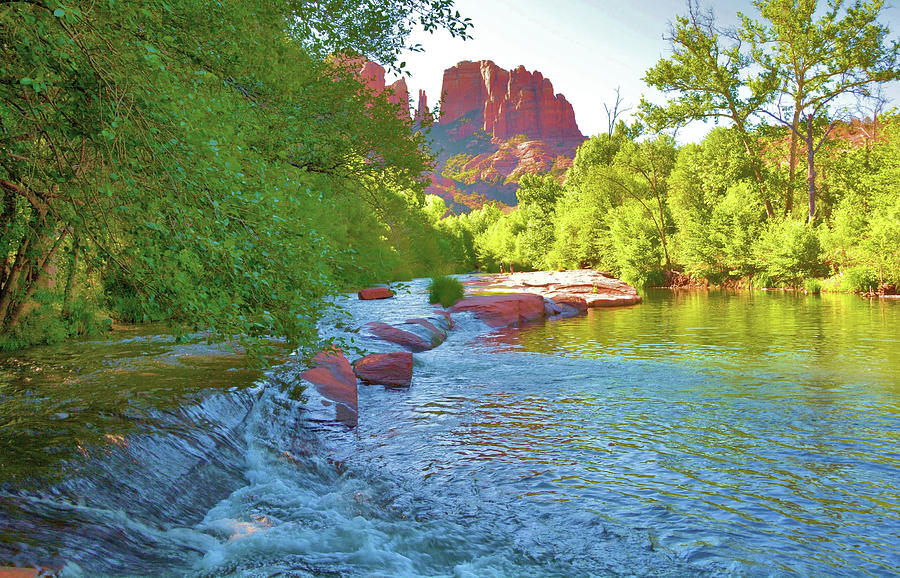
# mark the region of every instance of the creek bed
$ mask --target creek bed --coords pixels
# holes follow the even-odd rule
[[[788,575],[888,575],[900,572],[900,305],[851,296],[711,291],[646,291],[641,306],[589,311],[586,316],[495,331],[466,315],[454,316],[457,326],[444,345],[415,355],[413,385],[406,390],[360,385],[358,428],[322,421],[309,411],[300,384],[301,362],[291,359],[261,374],[245,370],[242,356],[198,342],[181,344],[164,335],[132,336],[25,352],[4,359],[0,407],[3,481],[0,485],[0,563],[60,567],[62,575],[321,576]],[[326,320],[322,331],[352,341],[360,353],[392,350],[393,346],[365,338],[359,330],[369,320],[397,322],[429,312],[423,281],[415,281],[390,301],[341,300],[346,312]]]

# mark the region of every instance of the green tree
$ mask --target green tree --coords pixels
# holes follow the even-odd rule
[[[68,263],[70,279],[78,263],[127,282],[139,296],[144,314],[160,311],[175,322],[228,335],[282,335],[294,343],[312,343],[321,299],[342,284],[372,278],[376,251],[396,255],[397,247],[385,243],[403,225],[388,218],[422,204],[422,175],[430,160],[420,152],[423,140],[384,98],[372,98],[341,62],[322,59],[319,53],[347,48],[388,58],[405,42],[408,24],[393,25],[399,5],[428,27],[438,25],[462,34],[468,26],[444,1],[385,1],[356,6],[353,19],[328,19],[340,2],[235,2],[149,0],[142,3],[33,1],[0,2],[0,187],[3,193],[2,234],[4,268],[0,290],[0,338],[12,336],[30,311],[36,292],[53,286],[53,271]]]
[[[667,37],[672,53],[670,57],[662,59],[644,74],[644,82],[666,94],[668,99],[664,105],[657,105],[643,98],[640,103],[641,115],[653,130],[662,130],[679,127],[692,120],[727,120],[733,124],[750,159],[753,159],[753,174],[762,192],[767,213],[771,218],[775,214],[771,200],[766,193],[766,178],[761,161],[761,145],[753,130],[755,117],[769,97],[768,93],[745,90],[752,77],[752,60],[743,47],[743,41],[736,31],[724,29],[717,25],[713,12],[702,8],[698,2],[691,0],[688,4],[688,15],[677,16]]]
[[[610,173],[609,178],[622,195],[639,204],[643,210],[644,217],[651,222],[658,235],[666,267],[671,265],[668,249],[667,231],[670,227],[667,204],[668,188],[668,178],[674,165],[676,151],[674,139],[663,135],[640,142],[627,142],[614,158],[614,167],[621,170]]]
[[[761,20],[755,20],[743,15],[742,37],[748,41],[753,60],[763,70],[751,86],[757,98],[764,98],[769,102],[760,111],[791,130],[790,166],[791,174],[785,212],[789,214],[792,210],[794,171],[796,163],[798,138],[804,141],[807,165],[808,217],[810,222],[816,217],[816,172],[815,155],[826,141],[837,120],[833,112],[841,97],[848,95],[870,99],[876,85],[899,78],[898,53],[900,45],[887,43],[889,28],[878,21],[884,6],[883,0],[856,0],[845,8],[843,0],[829,0],[822,16],[816,20],[817,0],[756,0],[754,4],[760,12]]]
[[[516,193],[519,202],[516,210],[520,212],[525,225],[519,244],[520,254],[519,259],[530,268],[541,269],[548,267],[548,254],[554,243],[554,221],[556,213],[556,205],[563,192],[563,187],[550,175],[541,176],[528,174],[523,176],[519,183],[519,187]]]
[[[689,274],[719,283],[729,278],[752,275],[754,271],[753,243],[759,235],[765,214],[760,193],[753,176],[752,160],[748,158],[739,134],[734,128],[716,128],[699,144],[686,146],[680,150],[670,181],[669,203],[677,230],[678,260]]]

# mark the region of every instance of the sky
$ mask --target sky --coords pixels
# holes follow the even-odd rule
[[[440,96],[443,71],[463,60],[492,60],[502,68],[512,69],[520,65],[531,71],[538,70],[553,83],[555,92],[563,94],[573,105],[579,128],[588,137],[606,131],[608,124],[603,104],[613,105],[616,87],[620,87],[624,105],[635,108],[642,95],[654,101],[663,102],[660,93],[647,87],[641,79],[645,71],[670,53],[663,37],[675,15],[686,13],[684,0],[455,0],[456,9],[475,23],[471,40],[454,39],[443,31],[432,34],[417,31],[410,40],[420,43],[426,51],[402,56],[411,75],[407,80],[414,107],[419,88],[426,90],[431,107]],[[737,11],[756,16],[755,9],[749,0],[718,0],[704,2],[712,7],[719,21],[725,24],[735,24]],[[679,132],[678,141],[685,142],[699,141],[713,126],[696,123]],[[890,26],[893,38],[900,38],[900,8],[890,6],[884,9],[882,21]],[[894,82],[887,90],[892,105],[900,107],[900,83]]]

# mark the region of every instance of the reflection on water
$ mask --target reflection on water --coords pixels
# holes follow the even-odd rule
[[[649,528],[662,546],[689,553],[689,558],[734,556],[756,564],[770,563],[785,571],[829,572],[859,568],[875,573],[900,570],[900,334],[900,307],[893,303],[868,302],[852,296],[746,293],[650,293],[642,307],[592,311],[584,318],[496,332],[481,343],[522,359],[534,395],[507,396],[501,403],[478,403],[477,420],[466,429],[467,445],[502,455],[501,460],[552,464],[545,489],[526,492],[529,496],[589,502],[624,519],[634,519]]]
[[[900,574],[900,303],[869,302],[853,296],[656,291],[636,307],[592,311],[584,317],[493,332],[463,315],[445,345],[416,355],[412,388],[359,387],[360,423],[356,431],[316,420],[297,385],[302,366],[291,360],[261,376],[242,369],[243,358],[201,343],[177,344],[160,335],[54,348],[13,356],[1,364],[0,410],[3,480],[0,484],[0,564],[48,563],[70,575],[255,576],[362,576],[849,575]],[[415,317],[429,310],[422,281],[391,303],[348,301],[338,331],[362,349],[384,348],[357,332],[367,320]]]
[[[0,483],[11,480],[22,482],[24,478],[59,474],[58,463],[76,453],[84,454],[94,445],[122,445],[125,435],[137,428],[147,428],[148,411],[164,411],[179,407],[191,396],[206,390],[248,386],[263,372],[248,368],[248,360],[227,345],[206,344],[199,335],[178,343],[174,336],[156,333],[161,327],[150,326],[139,330],[113,332],[103,340],[76,342],[47,347],[36,347],[0,357]]]

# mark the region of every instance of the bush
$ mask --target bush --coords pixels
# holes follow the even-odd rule
[[[167,318],[158,303],[151,300],[136,288],[134,284],[123,277],[116,275],[111,275],[103,280],[105,306],[116,320],[126,323],[136,323],[160,321]]]
[[[759,240],[757,246],[757,256],[764,269],[764,273],[771,278],[771,282],[779,285],[797,287],[802,279],[819,276],[824,272],[820,259],[822,251],[816,231],[801,220],[786,219],[782,221],[773,221]]]
[[[823,282],[821,279],[811,278],[805,280],[804,284],[804,288],[807,293],[812,294],[820,294],[822,290],[823,286]]]
[[[843,277],[842,290],[849,292],[858,292],[863,293],[868,292],[870,288],[874,290],[880,286],[879,277],[876,271],[870,267],[860,266],[848,268],[844,272]]]
[[[752,288],[762,289],[775,288],[777,285],[776,281],[769,275],[763,272],[761,272],[753,276],[750,283]]]
[[[450,307],[463,297],[464,289],[462,283],[455,278],[444,276],[437,276],[432,278],[428,288],[429,290],[429,303],[433,304],[439,303],[444,307]]]

